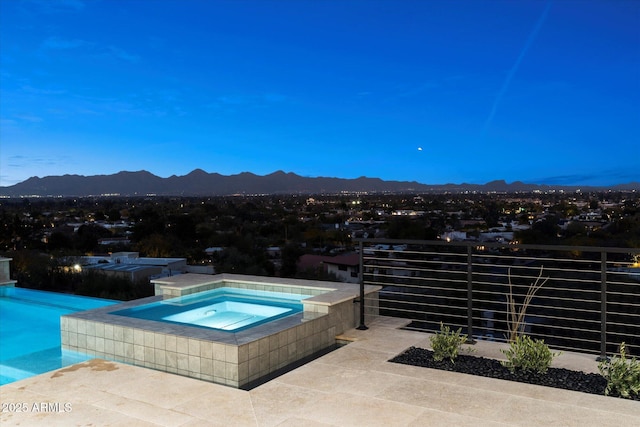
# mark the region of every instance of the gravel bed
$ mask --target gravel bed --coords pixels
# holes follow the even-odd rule
[[[440,361],[434,361],[432,350],[412,347],[389,361],[391,362],[443,370],[532,384],[558,388],[594,394],[604,395],[606,384],[605,378],[599,374],[574,371],[562,368],[549,368],[547,372],[543,374],[532,371],[527,371],[518,369],[512,372],[501,364],[498,360],[467,355],[458,355],[454,363],[447,359]],[[640,400],[640,396],[635,396],[634,400]]]

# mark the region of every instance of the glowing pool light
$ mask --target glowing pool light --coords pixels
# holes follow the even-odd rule
[[[234,330],[257,322],[293,311],[293,309],[289,308],[269,306],[260,304],[230,301],[222,302],[202,307],[163,317],[162,320],[190,324],[225,330]]]

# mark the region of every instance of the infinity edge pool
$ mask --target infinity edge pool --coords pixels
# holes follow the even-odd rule
[[[116,304],[117,301],[8,286],[0,286],[0,386],[56,369],[87,360],[91,357],[75,351],[61,349],[60,316],[71,313]]]

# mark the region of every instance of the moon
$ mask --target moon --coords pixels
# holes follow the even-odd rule
[[[423,148],[421,147],[416,148],[419,150],[417,151],[423,151]]]

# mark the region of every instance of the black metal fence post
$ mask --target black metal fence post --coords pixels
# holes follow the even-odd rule
[[[600,349],[600,355],[597,359],[598,361],[607,360],[606,349],[607,327],[607,265],[606,267],[607,259],[607,252],[603,249],[601,252],[601,326]]]
[[[472,254],[472,248],[469,243],[467,246],[467,317],[468,321],[467,330],[467,343],[473,344],[476,342],[473,338],[473,279]]]
[[[368,328],[365,324],[365,302],[364,279],[364,270],[363,243],[361,240],[359,243],[359,278],[360,290],[359,294],[360,314],[360,323],[357,329],[360,330],[367,330]]]

